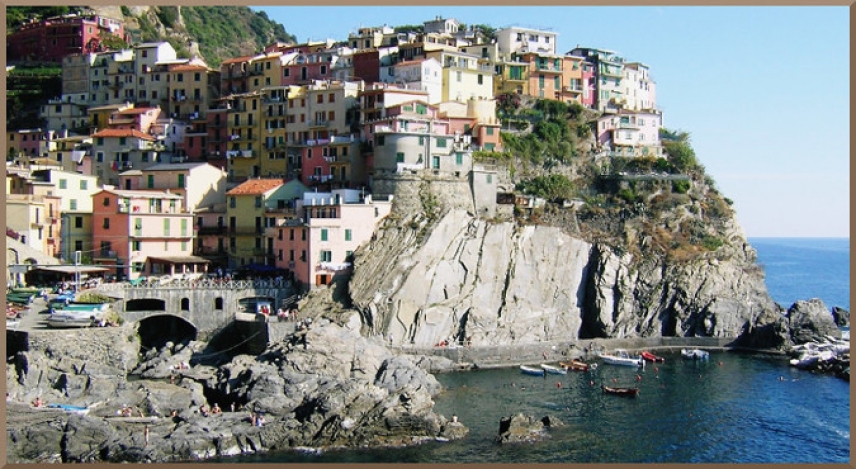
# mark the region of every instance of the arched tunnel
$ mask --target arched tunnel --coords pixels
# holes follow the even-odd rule
[[[143,350],[147,350],[153,348],[161,348],[168,342],[177,343],[185,343],[196,339],[198,331],[192,324],[180,317],[167,314],[151,316],[140,321],[138,328],[138,332]]]

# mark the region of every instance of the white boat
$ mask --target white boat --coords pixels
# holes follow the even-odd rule
[[[538,368],[531,367],[523,365],[521,365],[520,368],[521,372],[524,374],[532,375],[537,376],[544,376],[545,374],[545,370]]]
[[[72,311],[60,310],[48,316],[46,320],[48,326],[56,328],[71,328],[90,327],[97,323],[101,316],[100,312],[95,310],[91,311]]]
[[[567,374],[567,369],[556,366],[545,364],[541,364],[540,366],[546,373],[551,374],[560,374],[564,375]]]
[[[644,360],[639,356],[632,357],[625,349],[617,349],[611,354],[601,354],[600,356],[604,361],[605,363],[609,364],[625,366],[644,366]]]
[[[682,349],[681,354],[683,358],[697,360],[707,360],[709,357],[709,352],[699,349]]]

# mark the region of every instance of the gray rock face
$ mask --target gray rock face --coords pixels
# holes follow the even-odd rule
[[[738,337],[762,312],[775,310],[775,305],[767,293],[762,272],[755,265],[755,255],[735,226],[731,242],[714,252],[691,261],[669,263],[657,257],[637,258],[574,238],[558,228],[543,226],[519,226],[510,222],[491,222],[473,218],[461,210],[451,210],[430,226],[426,220],[389,221],[380,229],[374,242],[358,253],[350,289],[353,305],[363,319],[363,335],[392,335],[393,342],[430,347],[444,340],[460,343],[468,340],[473,346],[534,342],[574,338],[687,336]]]
[[[7,364],[7,387],[14,400],[7,405],[7,458],[9,462],[162,462],[201,460],[213,457],[300,447],[407,445],[427,440],[461,438],[467,434],[466,426],[434,413],[432,396],[442,390],[436,379],[414,363],[420,357],[394,356],[379,342],[361,337],[358,332],[320,321],[302,335],[270,346],[261,356],[240,355],[218,367],[195,365],[175,371],[174,365],[186,360],[191,350],[200,351],[202,344],[172,345],[148,352],[137,362],[117,358],[130,358],[132,339],[123,353],[119,348],[134,331],[116,328],[111,336],[93,336],[94,330],[78,330],[76,336],[56,334],[53,340],[35,340],[36,347],[26,352],[28,367],[24,387],[17,383],[13,362]],[[90,407],[86,415],[28,405],[37,396],[47,402]],[[109,344],[118,347],[113,358],[95,354],[84,359],[85,352],[74,347],[75,343],[101,350]],[[201,407],[211,407],[218,399],[225,411],[204,416]],[[250,412],[265,415],[264,426],[252,426]],[[131,418],[119,417],[116,411],[127,406],[134,410]],[[130,380],[116,365],[135,371],[137,379]],[[231,412],[227,402],[242,404],[242,411]]]
[[[827,336],[841,338],[841,331],[836,325],[832,316],[822,300],[816,298],[805,301],[796,301],[789,309],[787,314],[792,344],[800,344],[815,341],[819,342],[825,341]]]
[[[835,324],[840,327],[850,327],[850,314],[848,310],[835,306],[832,310],[832,314]]]

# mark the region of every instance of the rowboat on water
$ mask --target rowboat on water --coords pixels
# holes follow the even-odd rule
[[[541,364],[540,366],[546,373],[551,374],[567,374],[567,369],[560,367],[547,364]]]
[[[544,376],[545,374],[545,370],[540,368],[536,368],[524,365],[521,365],[520,368],[521,372],[524,374],[536,376]]]
[[[644,366],[644,361],[640,356],[632,357],[625,349],[616,349],[613,354],[601,354],[600,356],[606,363],[615,365],[628,366]]]
[[[604,393],[617,395],[627,397],[636,397],[640,389],[636,388],[610,387],[603,385],[601,386]]]
[[[567,370],[578,371],[588,371],[589,369],[593,370],[597,368],[597,364],[594,363],[590,364],[577,360],[571,360],[569,361],[560,362],[560,366]]]
[[[640,356],[645,360],[651,362],[661,362],[659,363],[665,362],[665,358],[660,356],[654,355],[653,353],[646,351],[641,351]]]

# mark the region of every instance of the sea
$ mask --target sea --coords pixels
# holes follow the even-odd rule
[[[226,458],[215,462],[234,463],[693,463],[850,463],[850,383],[842,379],[791,368],[785,357],[714,351],[707,362],[684,361],[678,353],[663,353],[665,363],[645,366],[644,370],[602,364],[596,371],[537,377],[522,375],[517,368],[495,369],[437,374],[446,390],[435,398],[435,409],[447,417],[454,415],[471,430],[464,439],[447,442],[430,442],[409,448],[340,450],[320,452],[289,451]],[[766,273],[767,288],[775,301],[786,308],[798,299],[821,298],[830,310],[834,305],[850,310],[849,239],[749,238]],[[552,427],[546,440],[530,443],[501,445],[495,442],[500,420],[518,413],[557,419],[564,425]],[[634,399],[601,393],[600,384],[640,387],[639,396]]]

